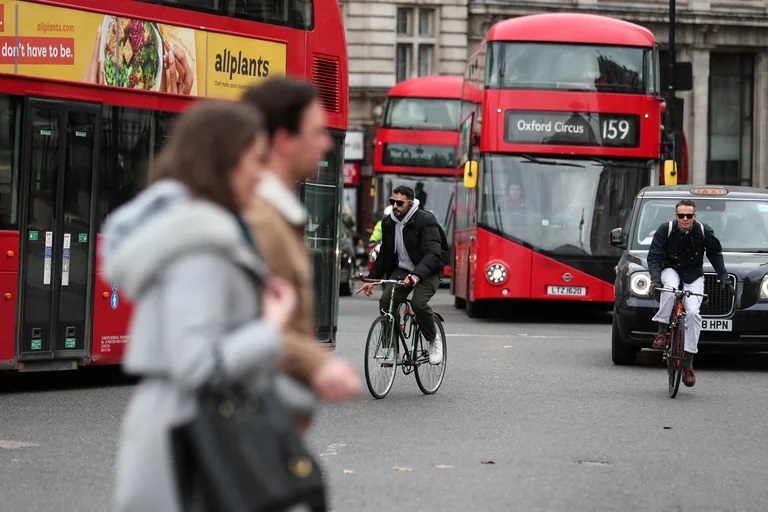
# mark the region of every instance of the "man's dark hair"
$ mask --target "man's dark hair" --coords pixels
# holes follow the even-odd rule
[[[396,187],[393,191],[393,195],[397,194],[405,196],[409,200],[413,200],[415,196],[414,195],[414,190],[411,188],[403,185]]]
[[[679,206],[689,206],[694,208],[694,210],[696,209],[696,205],[695,204],[692,200],[686,199],[682,199],[677,203],[675,207],[675,212]]]
[[[307,108],[317,97],[317,92],[314,86],[307,82],[288,78],[271,78],[259,85],[249,87],[242,96],[241,101],[248,103],[257,108],[263,113],[267,132],[271,141],[278,129],[282,128],[291,134],[295,134],[299,132],[303,115]]]

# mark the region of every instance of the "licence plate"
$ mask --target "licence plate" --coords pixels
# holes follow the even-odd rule
[[[732,320],[728,319],[708,319],[704,318],[702,321],[702,330],[707,331],[732,331]]]
[[[547,287],[547,295],[583,296],[587,295],[586,294],[586,287],[557,286],[551,286],[551,285]]]

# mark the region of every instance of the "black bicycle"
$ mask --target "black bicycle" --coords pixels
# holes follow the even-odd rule
[[[365,352],[365,374],[367,386],[372,396],[378,399],[384,398],[392,388],[396,372],[396,367],[400,366],[406,376],[414,371],[417,384],[423,393],[429,395],[436,393],[444,379],[447,357],[446,337],[443,325],[444,320],[438,313],[434,314],[436,328],[442,341],[442,360],[438,365],[429,364],[429,343],[424,339],[417,323],[409,300],[404,301],[400,307],[400,323],[396,325],[394,311],[395,291],[398,287],[405,286],[404,280],[374,280],[362,278],[363,282],[385,285],[392,284],[388,310],[374,320],[367,337]],[[410,338],[411,346],[406,345]],[[399,357],[402,349],[402,358]]]
[[[691,296],[702,297],[702,307],[707,299],[707,294],[700,294],[682,289],[682,283],[677,290],[669,288],[654,288],[660,292],[675,293],[675,299],[666,332],[666,344],[662,358],[666,363],[668,371],[668,390],[670,398],[675,398],[678,392],[683,370],[685,323],[686,314],[684,304],[684,299]]]

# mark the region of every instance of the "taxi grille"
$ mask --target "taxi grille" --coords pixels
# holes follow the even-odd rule
[[[704,292],[708,297],[707,303],[701,309],[700,314],[705,317],[720,317],[727,316],[732,312],[734,304],[734,298],[729,291],[721,289],[715,274],[705,274],[704,279]],[[729,278],[735,289],[735,276],[729,274]]]

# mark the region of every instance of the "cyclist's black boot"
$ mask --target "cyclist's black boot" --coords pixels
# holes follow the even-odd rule
[[[693,387],[696,381],[696,377],[695,372],[692,365],[694,356],[694,353],[684,352],[683,365],[683,382],[685,386],[689,387]]]

